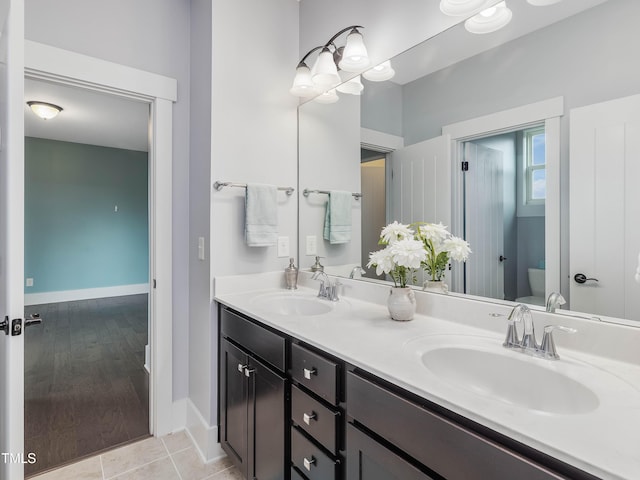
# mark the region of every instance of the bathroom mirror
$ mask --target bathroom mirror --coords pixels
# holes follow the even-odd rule
[[[574,116],[580,117],[594,105],[640,94],[640,66],[636,59],[640,36],[634,20],[640,17],[640,5],[633,0],[566,0],[548,7],[534,7],[523,0],[510,0],[513,22],[502,30],[485,36],[467,33],[462,23],[390,60],[397,74],[386,82],[365,81],[362,96],[339,94],[339,101],[329,105],[310,100],[299,107],[299,253],[301,268],[310,268],[317,254],[330,274],[349,276],[355,267],[366,263],[370,251],[376,250],[381,227],[392,221],[443,221],[455,235],[469,239],[473,253],[465,269],[455,263],[445,279],[453,292],[540,305],[551,291],[562,291],[572,310],[595,315],[640,320],[640,285],[633,282],[640,242],[640,232],[633,231],[629,221],[597,227],[609,212],[633,209],[630,194],[602,196],[577,185],[584,160],[571,157],[571,151],[592,156],[578,147],[593,142],[572,129]],[[327,194],[307,191],[344,190],[364,195],[353,199],[351,236],[347,243],[334,244],[322,239]],[[597,243],[590,238],[603,229],[622,239],[606,263],[585,245]],[[475,183],[476,201],[462,165],[470,154],[483,169]],[[607,166],[598,168],[585,161],[586,179],[606,177]],[[501,173],[492,173],[486,156],[497,155]],[[490,215],[480,200],[503,205]],[[604,301],[612,290],[616,292],[614,304]],[[581,284],[574,279],[581,273],[590,280]],[[471,230],[480,232],[470,240]],[[539,140],[547,140],[541,151]],[[490,192],[496,198],[485,200]]]

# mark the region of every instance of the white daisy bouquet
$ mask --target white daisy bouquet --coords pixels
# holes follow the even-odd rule
[[[404,225],[395,221],[382,229],[379,244],[386,245],[384,249],[370,253],[368,267],[376,267],[376,275],[389,274],[392,278],[396,287],[406,287],[409,282],[415,282],[415,271],[427,260],[427,253],[421,240],[416,237],[416,232],[408,225]]]
[[[467,260],[471,251],[469,244],[463,239],[453,236],[442,223],[435,224],[419,222],[415,224],[416,230],[416,238],[421,242],[426,253],[426,257],[422,262],[422,266],[427,273],[431,276],[431,281],[439,281],[443,279],[445,271],[449,263],[450,259],[463,262]]]

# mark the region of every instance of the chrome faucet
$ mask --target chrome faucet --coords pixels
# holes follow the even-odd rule
[[[506,338],[502,345],[506,348],[519,349],[524,352],[535,356],[547,359],[558,359],[559,357],[556,350],[552,334],[554,330],[558,330],[568,333],[574,333],[578,330],[569,327],[549,325],[545,326],[541,345],[537,344],[532,316],[530,310],[526,305],[518,304],[512,310],[508,317],[508,328]],[[520,321],[523,321],[524,329],[523,336],[519,340],[515,323]],[[561,298],[560,294],[556,294]]]
[[[327,274],[323,271],[316,271],[312,277],[313,280],[317,280],[321,282],[318,294],[318,298],[325,298],[332,301],[339,301],[338,292],[338,288],[340,284],[337,280],[333,285],[330,279]]]
[[[564,298],[560,293],[556,292],[552,292],[548,297],[546,303],[546,312],[554,313],[559,306],[566,304],[566,300]]]
[[[349,277],[350,279],[354,279],[355,274],[358,273],[361,275],[365,274],[366,272],[366,270],[360,266],[355,266],[350,273]]]

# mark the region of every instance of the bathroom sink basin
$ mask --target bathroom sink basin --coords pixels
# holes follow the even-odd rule
[[[326,314],[333,310],[334,306],[330,301],[321,299],[309,294],[299,294],[287,292],[276,293],[261,295],[253,299],[252,303],[254,307],[267,311],[274,314],[288,316],[312,316]]]
[[[423,366],[440,380],[460,389],[509,404],[532,410],[553,414],[584,414],[595,410],[600,404],[599,398],[593,390],[583,382],[584,372],[571,376],[572,366],[556,361],[535,358],[522,353],[504,349],[501,344],[493,339],[489,341],[463,339],[459,342],[431,342],[425,347],[423,342],[417,352]]]

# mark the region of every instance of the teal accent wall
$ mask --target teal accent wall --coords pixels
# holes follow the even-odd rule
[[[26,137],[25,142],[25,278],[34,278],[34,286],[25,288],[25,293],[36,293],[148,283],[149,258],[148,243],[148,153],[143,152]]]

